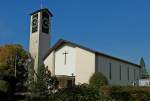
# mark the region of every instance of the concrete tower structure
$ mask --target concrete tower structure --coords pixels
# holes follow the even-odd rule
[[[50,31],[51,33],[51,19],[53,15],[52,14],[48,9],[42,9],[38,10],[30,14],[31,15],[30,32],[30,36],[29,51],[31,55],[34,60],[34,69],[37,74],[38,68],[43,62],[42,60],[46,53],[50,47],[50,42],[51,36]]]

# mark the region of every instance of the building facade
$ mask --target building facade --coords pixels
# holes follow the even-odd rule
[[[66,82],[70,82],[70,78],[72,77],[72,78],[75,83],[76,84],[89,83],[89,80],[92,75],[96,72],[101,72],[107,79],[110,85],[130,85],[137,84],[139,79],[140,79],[140,68],[142,68],[138,65],[118,58],[95,51],[68,41],[60,39],[57,43],[56,43],[54,47],[52,47],[44,58],[44,62],[45,66],[49,68],[50,71],[52,71],[52,74],[58,76],[59,78],[63,78],[64,76],[65,80],[63,79],[62,82],[66,81],[64,85],[66,86],[67,84]],[[67,78],[68,76],[69,80],[67,81]]]

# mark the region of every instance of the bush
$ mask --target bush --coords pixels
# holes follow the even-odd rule
[[[0,80],[0,100],[3,101],[14,101],[10,99],[14,99],[13,98],[12,95],[13,97],[12,93],[11,84],[10,86],[9,82],[2,80]]]
[[[1,99],[0,100],[5,101],[14,101],[15,96],[14,95],[16,87],[16,81],[15,77],[6,75],[0,75],[0,80],[1,78],[0,83],[0,97]]]
[[[124,86],[105,86],[101,87],[101,90],[106,97],[110,97],[111,98],[116,99],[116,101],[150,101],[150,87],[140,87]]]
[[[113,101],[105,97],[103,97],[99,91],[99,90],[91,88],[92,87],[86,84],[81,84],[83,85],[79,85],[74,87],[70,89],[69,88],[63,89],[54,94],[53,99],[52,97],[51,101]]]
[[[107,78],[102,74],[98,72],[96,73],[94,73],[90,79],[89,84],[90,82],[90,86],[91,86],[98,89],[102,86],[109,84],[108,83]]]
[[[9,91],[10,86],[8,82],[3,80],[0,80],[0,91],[6,93]]]

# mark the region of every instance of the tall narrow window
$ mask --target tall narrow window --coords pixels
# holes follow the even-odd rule
[[[129,81],[129,75],[130,77],[129,72],[129,66],[127,69],[127,77]]]
[[[120,81],[121,79],[122,72],[121,68],[121,64],[120,66],[120,70],[119,68],[120,72]]]
[[[109,78],[111,81],[112,77],[112,65],[113,64],[109,63]]]
[[[134,68],[134,81],[136,78],[135,79],[136,74],[136,70]]]
[[[32,33],[34,33],[38,31],[38,14],[34,14],[32,18]]]

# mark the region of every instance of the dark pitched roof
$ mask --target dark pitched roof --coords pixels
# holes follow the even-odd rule
[[[29,14],[32,15],[39,12],[45,11],[49,13],[52,18],[53,16],[53,14],[46,8],[42,8],[44,9],[40,9],[36,11],[35,11],[32,13]]]
[[[58,48],[60,47],[58,46],[62,46],[60,45],[67,43],[65,44],[69,44],[73,46],[81,48],[94,53],[102,56],[116,60],[129,64],[139,67],[142,67],[140,65],[127,61],[113,56],[102,53],[89,48],[82,46],[72,42],[62,39],[60,39],[53,47],[49,49],[47,53],[43,59],[44,61],[52,51],[57,49]]]

